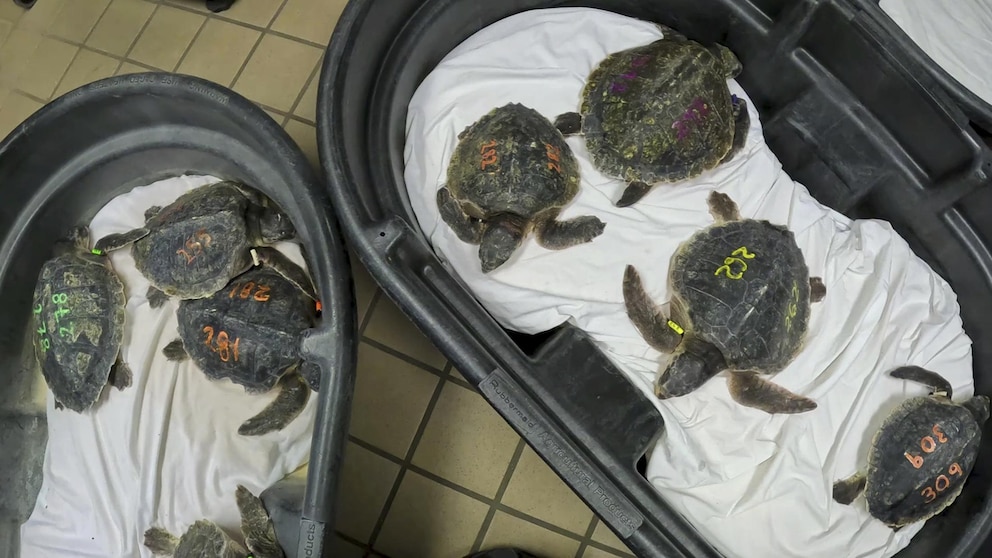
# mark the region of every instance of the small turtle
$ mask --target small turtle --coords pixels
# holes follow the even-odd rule
[[[317,306],[305,272],[277,251],[282,260],[280,272],[266,265],[254,268],[235,278],[226,287],[207,298],[181,301],[177,313],[180,337],[167,345],[162,351],[170,360],[180,361],[190,357],[211,380],[229,379],[245,388],[247,393],[264,393],[279,385],[279,394],[268,407],[239,426],[239,435],[259,435],[281,429],[297,417],[306,405],[311,390],[318,391],[320,382],[320,367],[301,358],[300,347],[302,333],[315,324]]]
[[[263,246],[295,238],[296,233],[288,217],[264,195],[235,182],[223,181],[192,189],[164,208],[155,206],[145,212],[146,226],[123,233],[105,236],[97,242],[96,249],[109,252],[131,244],[136,267],[151,283],[147,296],[151,307],[160,307],[170,295],[190,300],[210,296],[234,277],[253,265],[250,248],[256,248],[257,255],[264,261],[276,250]]]
[[[990,416],[990,399],[985,396],[975,396],[960,404],[952,402],[952,386],[940,375],[917,366],[904,366],[889,372],[892,377],[924,384],[932,389],[931,395],[912,398],[904,402],[889,414],[875,434],[870,447],[866,472],[860,472],[833,485],[833,497],[838,503],[849,505],[864,491],[869,514],[895,530],[912,523],[928,519],[940,513],[957,499],[977,458],[983,425]]]
[[[736,56],[724,46],[717,44],[706,47],[662,25],[664,37],[649,44],[609,54],[590,74],[582,93],[580,112],[563,113],[554,123],[565,136],[582,133],[594,164],[602,173],[629,181],[616,206],[625,208],[640,200],[656,183],[673,182],[692,178],[731,159],[744,145],[750,123],[745,101],[730,93],[727,80],[737,76],[742,68]]]
[[[526,106],[512,103],[494,109],[461,132],[447,171],[447,184],[437,192],[436,201],[441,217],[463,242],[480,245],[479,256],[483,272],[491,272],[509,259],[533,227],[539,245],[552,250],[559,250],[590,241],[604,232],[605,224],[593,216],[584,216],[562,221],[556,220],[563,207],[575,197],[579,188],[579,169],[573,154],[562,136],[543,115]]]
[[[758,374],[779,372],[799,353],[805,339],[812,302],[820,302],[827,292],[821,278],[809,277],[807,265],[791,231],[763,220],[741,219],[735,202],[726,194],[711,192],[708,201],[711,213],[717,222],[697,233],[681,244],[673,258],[670,269],[672,320],[668,319],[647,293],[639,275],[633,266],[627,265],[623,282],[623,294],[629,318],[652,348],[675,355],[655,383],[655,394],[661,399],[687,395],[724,369],[730,372],[728,386],[732,396],[739,404],[772,413],[799,413],[816,409],[816,403],[761,378]]]
[[[144,545],[156,555],[180,558],[284,558],[285,555],[277,541],[275,530],[262,501],[242,485],[238,485],[236,492],[236,499],[241,517],[241,530],[245,540],[245,546],[234,540],[216,524],[207,520],[198,520],[179,538],[160,528],[149,528],[144,534]]]
[[[71,230],[67,238],[56,244],[55,256],[42,266],[33,298],[34,351],[47,384],[54,394],[56,408],[61,409],[65,407],[80,413],[92,406],[108,383],[121,390],[131,385],[132,373],[121,357],[120,350],[124,331],[126,299],[122,282],[112,269],[106,255],[100,251],[89,249],[89,227],[79,226]]]

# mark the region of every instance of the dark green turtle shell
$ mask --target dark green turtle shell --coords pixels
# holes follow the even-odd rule
[[[124,331],[126,299],[122,282],[107,264],[107,258],[75,250],[48,260],[42,267],[33,297],[34,350],[41,365],[42,373],[57,402],[74,411],[81,412],[93,405],[107,383],[112,368],[118,357]]]
[[[146,224],[150,234],[132,244],[132,252],[137,268],[154,286],[168,295],[183,298],[198,298],[212,293],[225,286],[230,279],[248,268],[252,262],[249,251],[251,235],[247,225],[246,214],[251,204],[235,183],[221,182],[189,191],[151,217]]]
[[[673,258],[670,277],[673,293],[673,319],[685,329],[715,345],[723,355],[729,369],[774,372],[783,369],[801,349],[810,316],[810,289],[808,268],[791,230],[762,220],[745,219],[712,226],[697,233],[683,244]]]
[[[981,439],[981,427],[968,409],[945,398],[917,397],[903,403],[887,417],[873,439],[869,452],[865,495],[869,514],[887,524],[896,527],[932,517],[951,504],[958,495],[976,460]]]
[[[248,393],[260,393],[270,390],[291,366],[301,363],[300,344],[303,331],[313,326],[316,319],[315,303],[295,285],[271,268],[262,266],[252,269],[234,279],[222,289],[207,298],[181,301],[177,312],[179,333],[187,353],[208,377],[215,380],[227,378],[244,387]],[[308,362],[303,362],[302,373],[313,391],[319,387],[319,368]]]
[[[531,218],[548,209],[561,207],[573,199],[579,189],[579,174],[578,165],[570,148],[561,134],[547,118],[530,108],[514,102],[492,110],[462,132],[448,167],[446,186],[454,198],[462,202],[465,212],[478,220],[502,213],[510,213],[527,218]]]
[[[691,40],[665,39],[610,54],[590,73],[583,91],[580,109],[583,133],[594,164],[604,174],[644,183],[671,182],[690,178],[718,165],[732,148],[735,134],[735,121],[732,98],[727,81],[730,76],[725,62],[712,51]]]

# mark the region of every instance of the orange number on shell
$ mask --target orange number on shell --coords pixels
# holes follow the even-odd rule
[[[915,456],[910,454],[907,451],[904,455],[911,464],[917,469],[921,468],[924,462],[923,456]]]
[[[561,153],[560,149],[545,142],[546,151],[549,162],[547,163],[548,169],[553,170],[561,174],[560,159]]]
[[[927,487],[920,493],[925,497],[927,504],[935,500],[937,495],[935,491],[931,487]]]
[[[270,296],[269,292],[270,290],[270,286],[258,284],[258,289],[254,296],[255,301],[265,302],[269,300]]]
[[[245,299],[249,297],[255,285],[253,282],[247,282],[242,289],[239,295],[241,299]]]
[[[932,429],[933,434],[937,436],[937,440],[941,443],[946,443],[948,440],[944,434],[941,430],[939,425],[934,425]]]
[[[960,476],[964,473],[962,469],[958,463],[953,463],[950,467],[948,473],[952,475],[956,475]]]
[[[932,437],[927,436],[922,439],[920,443],[921,449],[926,453],[932,453],[936,448],[936,443]]]
[[[497,154],[495,148],[497,144],[496,141],[491,139],[490,141],[480,147],[480,153],[482,156],[481,165],[480,169],[484,170],[487,166],[495,164],[497,161]]]
[[[206,345],[210,346],[214,333],[214,329],[210,326],[205,326],[202,331],[206,332],[207,334],[207,338],[205,342]]]
[[[938,492],[943,492],[950,485],[950,481],[948,477],[944,475],[939,475],[935,482],[935,486]],[[943,480],[943,486],[941,484]]]
[[[228,335],[225,331],[220,331],[217,336],[217,347],[216,351],[223,362],[228,362],[230,358],[229,340]]]

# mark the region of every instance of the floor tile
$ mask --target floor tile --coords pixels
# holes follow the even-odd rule
[[[34,31],[14,28],[9,34],[7,39],[0,48],[0,84],[12,89],[20,87],[19,78],[29,72],[29,64],[36,49],[43,39],[42,35]]]
[[[313,78],[311,82],[294,112],[298,116],[312,122],[316,122],[316,108],[320,78],[320,70]]]
[[[20,18],[24,16],[27,11],[10,1],[0,2],[0,20],[9,22],[13,24],[18,22]]]
[[[520,438],[479,394],[446,381],[412,461],[413,464],[468,489],[494,499]]]
[[[112,76],[120,63],[117,59],[83,48],[72,63],[55,92],[55,96],[59,96],[80,86],[103,78]]]
[[[339,17],[346,4],[346,0],[288,0],[273,24],[271,29],[320,44],[327,44]]]
[[[128,56],[132,60],[169,71],[174,69],[197,32],[206,20],[204,16],[164,5],[157,9]]]
[[[0,138],[4,138],[16,127],[27,118],[43,106],[42,104],[34,100],[14,92],[9,94],[4,101],[2,109],[0,109]]]
[[[489,507],[483,503],[412,472],[407,472],[389,511],[381,532],[375,544],[375,549],[393,558],[451,558],[469,554]]]
[[[92,48],[104,51],[117,56],[124,56],[155,9],[155,5],[139,0],[113,0],[97,24],[85,44]]]
[[[580,558],[607,558],[630,557],[633,555],[623,553],[618,553],[610,552],[593,547],[587,547],[583,552]]]
[[[196,39],[177,71],[181,73],[198,76],[229,87],[260,36],[260,32],[235,24],[211,18]]]
[[[366,554],[364,549],[349,542],[339,537],[336,537],[332,544],[331,556],[338,558],[365,558]]]
[[[624,552],[631,552],[626,546],[602,520],[599,520],[593,534],[592,539],[598,542]]]
[[[299,146],[315,171],[319,173],[321,168],[317,151],[317,144],[316,129],[313,125],[306,124],[296,120],[291,119],[284,125],[287,132]]]
[[[111,0],[72,0],[65,3],[48,30],[49,34],[78,43],[83,43],[108,6]]]
[[[386,500],[391,491],[401,466],[354,443],[347,443],[339,486],[336,530],[357,540],[367,541],[381,513]]]
[[[366,336],[417,360],[441,370],[446,365],[446,359],[428,339],[390,299],[384,296],[380,298],[365,332]]]
[[[216,15],[226,18],[261,27],[267,27],[284,1],[282,0],[237,0],[231,8]],[[194,3],[203,6],[203,0],[199,0]]]
[[[429,402],[440,379],[414,366],[362,342],[359,346],[356,386],[352,406],[351,433],[361,440],[401,458],[405,458]]]
[[[14,27],[14,23],[4,20],[0,20],[0,46],[2,46],[5,41]]]
[[[569,558],[574,557],[580,544],[579,540],[572,539],[550,531],[542,527],[502,512],[497,512],[485,536],[482,548],[487,549],[502,546],[510,546],[522,549],[537,555],[552,558]]]
[[[365,318],[373,297],[378,288],[377,284],[354,252],[349,249],[349,260],[355,293],[358,325],[362,324]]]
[[[49,99],[54,92],[57,85],[72,62],[79,48],[50,37],[44,37],[39,43],[32,56],[28,58],[26,71],[23,71],[18,79],[18,88],[25,92],[43,99]]]
[[[127,61],[125,61],[117,71],[115,75],[122,75],[134,73],[145,73],[143,72],[154,71],[134,63]]]
[[[34,30],[42,33],[46,33],[54,22],[67,0],[44,0],[38,2],[30,9],[26,11],[18,21],[18,28]],[[3,0],[7,3],[12,3],[11,0]],[[80,0],[69,0],[78,2]]]
[[[503,497],[501,502],[510,507],[579,535],[584,535],[593,517],[592,512],[556,474],[541,459],[528,445],[524,451]]]
[[[278,36],[265,35],[250,59],[242,74],[234,85],[235,90],[253,100],[281,111],[289,111],[299,95],[322,53],[320,49]]]

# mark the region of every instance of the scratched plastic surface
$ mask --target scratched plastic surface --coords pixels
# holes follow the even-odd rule
[[[737,79],[759,110],[766,141],[792,178],[806,185],[817,200],[853,218],[868,217],[889,220],[914,251],[951,284],[959,299],[966,332],[972,339],[977,393],[992,393],[992,342],[992,277],[992,222],[985,214],[992,205],[989,188],[992,154],[971,127],[968,116],[946,95],[934,90],[928,72],[896,48],[883,49],[847,3],[824,1],[749,0],[672,0],[661,2],[622,0],[559,3],[548,0],[512,0],[482,3],[471,0],[353,0],[343,13],[323,63],[318,110],[320,155],[340,220],[356,252],[386,292],[440,348],[469,381],[636,553],[642,556],[691,557],[720,556],[645,480],[634,465],[664,426],[653,406],[605,359],[582,331],[567,326],[530,337],[511,333],[500,328],[458,280],[442,266],[419,231],[402,182],[406,108],[417,85],[450,50],[477,31],[515,12],[561,5],[591,6],[669,25],[695,39],[724,43],[739,56],[745,69]],[[976,466],[956,504],[926,525],[899,557],[973,556],[992,526],[992,440],[987,424]]]

